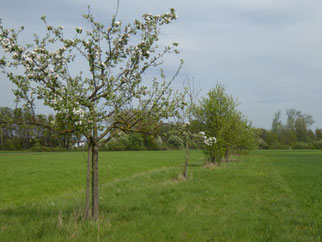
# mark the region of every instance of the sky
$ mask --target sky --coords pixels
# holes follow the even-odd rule
[[[143,13],[161,14],[174,7],[178,15],[178,19],[161,30],[161,43],[178,42],[180,47],[180,57],[186,62],[174,86],[179,87],[185,78],[193,80],[195,85],[201,89],[201,97],[206,95],[208,91],[218,83],[225,84],[228,93],[240,101],[239,109],[254,126],[269,129],[275,112],[281,110],[283,114],[282,118],[285,123],[287,109],[294,108],[306,113],[311,114],[316,122],[312,128],[322,128],[322,0],[314,0],[200,0],[196,1],[188,0],[120,0],[118,18],[124,22],[131,22],[135,19],[140,19]],[[44,26],[39,17],[46,15],[48,23],[55,26],[64,26],[66,30],[80,26],[85,26],[86,22],[82,19],[81,14],[87,13],[87,6],[90,5],[92,14],[101,22],[108,24],[116,8],[116,0],[30,0],[26,1],[18,0],[0,0],[0,17],[6,27],[12,27],[25,26],[24,41],[32,40],[32,33],[42,33]],[[7,106],[14,107],[12,90],[14,86],[8,81],[4,75],[0,74],[0,106]],[[165,66],[170,72],[176,69],[179,63],[178,59],[168,58]],[[4,54],[0,49],[0,55]]]

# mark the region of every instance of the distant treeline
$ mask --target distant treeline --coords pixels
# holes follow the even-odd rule
[[[46,128],[53,122],[62,126],[66,125],[63,120],[57,118],[53,115],[46,115],[40,114],[36,115],[37,121],[41,121],[42,125],[34,126],[27,125],[29,124],[33,116],[31,111],[20,108],[13,109],[6,107],[0,107],[0,150],[21,150],[44,151],[80,150],[87,149],[84,137],[80,134],[58,134]],[[165,123],[159,122],[154,135],[137,133],[127,133],[121,132],[117,137],[113,138],[105,145],[99,148],[104,151],[142,150],[154,150],[177,149],[182,149],[184,144],[184,137],[177,133],[170,131],[175,129],[175,123]],[[190,148],[195,149],[202,148],[204,143],[191,141]]]
[[[32,119],[32,112],[19,108],[13,109],[6,107],[0,107],[0,150],[20,150],[43,151],[82,150],[86,150],[86,144],[82,135],[77,133],[69,134],[60,134],[53,132],[46,128],[50,123],[54,122],[62,126],[66,125],[63,120],[57,118],[53,115],[46,115],[40,114],[36,115],[38,123],[40,120],[43,126],[31,126],[27,124]],[[281,112],[278,111],[272,121],[272,128],[268,130],[260,128],[257,129],[253,128],[257,138],[257,144],[252,145],[253,148],[266,149],[322,149],[322,129],[311,130],[310,127],[314,122],[312,116],[290,108],[287,112],[287,120],[284,125],[281,120]],[[165,123],[159,122],[153,135],[138,133],[128,133],[120,132],[118,136],[113,138],[105,145],[99,148],[103,151],[145,150],[183,149],[185,142],[185,136],[177,132],[173,132],[176,128],[177,123]],[[189,149],[204,149],[205,145],[200,139],[191,139]],[[191,132],[197,134],[202,130],[200,123],[196,120],[191,122]],[[243,147],[238,148],[243,150]]]
[[[258,141],[258,145],[260,149],[322,149],[322,129],[315,129],[315,131],[312,130],[311,127],[314,122],[312,115],[302,113],[302,112],[295,109],[289,109],[286,111],[287,117],[286,123],[281,122],[281,111],[278,111],[275,115],[272,122],[272,126],[271,130],[257,129]]]

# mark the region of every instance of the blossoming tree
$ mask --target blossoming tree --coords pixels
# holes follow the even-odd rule
[[[77,27],[73,38],[64,37],[64,27],[55,27],[48,24],[45,16],[41,17],[47,28],[46,34],[42,37],[35,34],[33,42],[25,45],[20,44],[19,35],[24,28],[17,30],[5,28],[0,21],[0,44],[6,53],[0,60],[0,70],[18,87],[14,91],[17,101],[21,101],[33,111],[33,118],[29,125],[39,125],[61,134],[80,132],[88,139],[88,164],[86,202],[86,215],[89,209],[89,184],[91,175],[92,199],[92,218],[97,219],[99,212],[98,177],[98,155],[99,147],[107,142],[121,130],[139,132],[141,127],[145,127],[145,122],[150,119],[169,118],[183,103],[178,93],[173,91],[170,86],[180,70],[182,63],[170,79],[167,79],[162,69],[162,58],[169,53],[179,54],[176,42],[161,49],[158,45],[160,27],[170,23],[178,17],[172,8],[170,12],[160,15],[144,14],[142,20],[136,20],[132,23],[124,24],[116,19],[116,13],[109,25],[104,25],[96,21],[90,11],[82,17],[88,22],[88,28]],[[54,122],[49,125],[45,125],[38,121],[34,111],[36,99],[41,100],[43,104],[55,110],[56,117],[63,120],[69,124],[62,129]],[[146,74],[147,70],[155,68],[160,69],[160,76],[148,79]],[[75,71],[75,65],[88,68]]]

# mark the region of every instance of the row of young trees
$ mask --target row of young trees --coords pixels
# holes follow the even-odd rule
[[[74,33],[65,33],[62,26],[56,27],[48,24],[45,16],[41,17],[47,31],[45,35],[34,34],[34,40],[27,44],[22,44],[20,36],[24,26],[18,30],[7,28],[0,21],[0,45],[6,54],[0,58],[0,71],[17,87],[14,91],[17,103],[23,103],[23,109],[13,110],[2,109],[10,114],[0,123],[3,136],[10,140],[17,135],[26,141],[19,141],[23,148],[27,148],[37,142],[44,145],[54,145],[53,140],[59,145],[63,145],[56,134],[63,135],[67,141],[63,146],[68,147],[71,140],[82,137],[86,139],[88,156],[86,182],[86,196],[85,217],[99,218],[98,159],[99,149],[110,146],[124,135],[128,135],[128,141],[134,143],[140,139],[131,133],[155,134],[157,124],[178,116],[181,122],[167,125],[178,127],[180,135],[171,134],[167,139],[167,143],[176,146],[182,139],[188,156],[189,145],[201,138],[206,148],[206,152],[212,162],[220,162],[224,156],[228,157],[233,150],[243,150],[253,146],[253,130],[250,125],[237,109],[237,100],[226,94],[223,85],[218,85],[200,101],[200,106],[195,104],[191,98],[187,101],[184,94],[174,91],[170,86],[180,71],[182,60],[172,77],[166,77],[162,67],[164,56],[171,53],[178,54],[177,43],[165,46],[158,44],[160,28],[178,18],[174,9],[160,15],[144,14],[141,20],[135,20],[131,23],[124,23],[117,19],[118,8],[107,25],[97,22],[89,10],[83,17],[88,24],[83,28],[77,27]],[[35,114],[35,99],[41,102],[55,113],[55,117]],[[160,73],[159,77],[149,78],[146,72],[153,73]],[[74,71],[76,63],[82,63],[82,70]],[[1,143],[8,142],[2,138]]]
[[[87,146],[85,137],[81,133],[65,134],[61,135],[45,128],[53,122],[61,126],[68,125],[59,119],[57,115],[49,115],[39,114],[34,118],[43,125],[39,126],[33,126],[26,124],[31,122],[31,118],[32,114],[30,110],[19,108],[12,109],[7,107],[0,107],[0,150],[21,150],[44,151],[59,151],[64,150],[83,151]],[[185,132],[177,132],[187,128],[186,124],[178,122],[169,122],[165,123],[160,121],[155,121],[153,125],[154,129],[154,133],[120,132],[117,136],[112,138],[108,143],[100,147],[100,151],[149,150],[184,149],[185,147],[187,138]],[[204,141],[199,135],[205,128],[195,117],[189,124],[189,128],[192,135],[189,141],[189,149],[203,149],[207,147]],[[235,142],[235,146],[230,148],[231,151],[237,151],[237,149],[246,149],[245,142],[242,142],[239,146]],[[243,137],[241,131],[230,129],[230,131],[239,132],[239,137]],[[220,132],[215,131],[218,138]],[[195,108],[199,108],[199,105],[194,104]],[[226,153],[228,155],[228,149]]]
[[[282,122],[281,117],[281,111],[276,112],[273,119],[272,123],[272,127],[270,130],[260,129],[257,130],[258,136],[259,137],[258,142],[259,148],[264,149],[306,149],[310,148],[321,149],[322,147],[322,129],[317,128],[314,132],[311,128],[314,121],[312,116],[301,111],[294,109],[288,109],[286,112],[287,118],[285,123]]]

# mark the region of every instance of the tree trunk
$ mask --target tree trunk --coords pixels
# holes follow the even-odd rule
[[[228,162],[229,160],[229,151],[228,146],[225,150],[225,161]]]
[[[98,218],[99,214],[99,195],[98,176],[98,145],[94,140],[94,143],[92,145],[92,216],[94,219],[95,220]]]
[[[3,129],[1,126],[0,131],[0,145],[3,145],[4,144],[3,139],[4,141],[3,136],[4,138],[3,132],[4,134]]]
[[[90,199],[90,186],[91,170],[92,152],[92,144],[90,140],[88,142],[88,151],[87,166],[87,170],[86,187],[86,196],[85,213],[85,218],[87,218],[89,217]]]
[[[211,157],[211,164],[212,162],[215,166],[216,164],[216,155],[215,157]]]
[[[185,154],[186,152],[185,159],[184,174],[183,174],[185,179],[186,177],[187,179],[187,169],[189,158],[189,146],[188,133],[186,136],[186,145]]]

